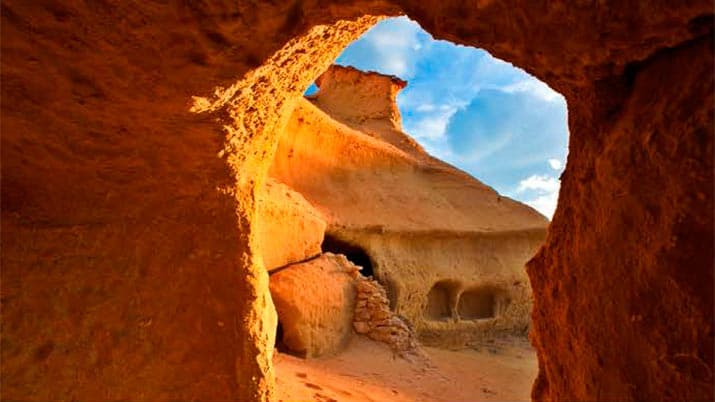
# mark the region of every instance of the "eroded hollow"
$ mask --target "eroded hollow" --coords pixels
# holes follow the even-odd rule
[[[306,352],[303,350],[296,350],[292,349],[286,344],[285,339],[285,333],[283,325],[280,319],[277,324],[275,338],[274,347],[278,352],[290,355],[301,358],[306,358]]]
[[[321,245],[322,252],[330,252],[336,254],[342,254],[346,256],[346,258],[354,264],[362,267],[361,272],[362,275],[367,277],[374,276],[373,264],[369,256],[365,250],[359,246],[342,240],[334,236],[326,234]]]
[[[277,326],[276,330],[274,347],[281,352],[286,352],[285,347],[285,346],[282,341],[283,341],[283,335],[284,335],[282,323],[281,324],[280,319],[277,323]]]
[[[425,309],[425,316],[431,320],[447,320],[455,317],[455,304],[457,293],[457,289],[460,285],[456,282],[447,280],[438,282],[429,290],[427,297],[427,301]]]
[[[469,320],[476,319],[487,319],[496,317],[497,311],[497,296],[495,288],[482,287],[480,288],[474,288],[466,290],[460,295],[457,307],[457,311],[460,318]]]

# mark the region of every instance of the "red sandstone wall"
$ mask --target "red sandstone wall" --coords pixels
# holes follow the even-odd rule
[[[563,192],[545,249],[530,263],[529,272],[535,293],[533,341],[539,350],[541,373],[534,389],[535,398],[557,400],[706,400],[713,396],[713,174],[713,39],[702,38],[656,54],[639,64],[628,86],[623,105],[600,124],[593,136],[572,136],[568,169],[563,178]],[[572,131],[592,124],[582,117],[578,106],[573,109]]]
[[[222,132],[211,122],[188,113],[189,96],[228,77],[228,66],[243,72],[264,54],[216,54],[214,49],[225,45],[217,32],[228,28],[219,15],[210,17],[188,7],[138,6],[126,3],[2,1],[2,397],[8,399],[43,400],[92,400],[194,398],[218,399],[237,396],[236,358],[242,347],[236,340],[250,337],[239,321],[245,306],[234,302],[238,298],[249,300],[247,282],[240,280],[238,262],[246,248],[235,211],[235,200],[215,191],[216,186],[232,184],[229,168],[215,156],[222,145]]]

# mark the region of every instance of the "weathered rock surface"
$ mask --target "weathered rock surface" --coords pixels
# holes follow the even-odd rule
[[[257,201],[258,229],[257,237],[260,244],[265,267],[270,271],[283,266],[302,261],[321,254],[321,245],[326,227],[326,223],[320,214],[301,195],[285,185],[269,179],[263,189]]]
[[[713,254],[713,142],[714,134],[713,34],[657,53],[639,63],[618,108],[592,128],[583,102],[570,105],[572,136],[568,163],[573,165],[562,178],[562,196],[545,247],[527,267],[535,293],[533,341],[539,351],[541,371],[534,388],[534,398],[557,400],[706,400],[712,398],[714,346]],[[568,351],[564,356],[552,357],[549,350]],[[664,82],[664,77],[678,77],[677,82]]]
[[[357,7],[321,11],[307,22],[295,17],[290,4],[240,1],[203,3],[90,2],[2,0],[1,18],[1,212],[2,336],[0,380],[4,400],[134,400],[155,401],[200,399],[217,401],[265,399],[272,383],[271,359],[276,320],[268,288],[268,273],[257,263],[255,202],[264,178],[253,157],[265,152],[266,164],[272,159],[262,129],[270,130],[312,80],[335,60],[343,48],[377,21]],[[234,121],[191,112],[192,96],[212,94],[217,85],[228,87],[252,70],[247,80],[254,118],[242,120],[245,131],[224,131]],[[262,63],[279,63],[285,63],[279,75],[271,68],[255,71]],[[312,27],[319,19],[332,25]],[[303,38],[285,46],[294,35]]]
[[[390,141],[383,140],[382,136],[369,128],[362,131],[358,117],[351,118],[353,128],[340,123],[345,114],[339,112],[337,120],[307,100],[300,99],[286,124],[269,175],[299,192],[325,216],[330,230],[376,230],[386,232],[504,232],[526,230],[546,231],[547,220],[530,207],[499,195],[494,190],[454,167],[433,158],[420,149],[409,147],[408,152],[392,143],[407,144],[414,142],[396,125],[400,120],[389,117],[395,112],[382,114],[382,123],[391,125]],[[364,75],[360,84],[371,88],[370,81],[391,83],[393,78],[374,73],[365,74],[352,69],[332,66],[327,74],[334,76],[333,70],[345,71],[347,80],[342,82],[341,93],[348,93],[351,88],[359,93],[360,88],[353,87],[352,78],[359,73]],[[352,100],[348,95],[331,97],[327,88],[325,101],[322,89],[311,100],[329,110],[340,110],[350,108],[342,104],[327,108],[329,100],[348,103]],[[377,92],[375,103],[394,109],[396,91],[385,93]],[[391,97],[386,101],[380,101],[380,94]],[[377,125],[375,119],[369,119],[371,126]]]
[[[302,194],[327,218],[329,237],[362,250],[368,256],[374,276],[387,287],[393,310],[408,319],[423,341],[432,345],[461,346],[501,334],[526,334],[531,307],[530,294],[525,266],[545,238],[547,220],[531,208],[502,196],[470,176],[430,156],[401,130],[400,119],[395,100],[398,92],[406,84],[396,78],[375,73],[365,73],[350,67],[332,66],[318,80],[320,92],[297,105],[282,137],[270,174]],[[471,312],[474,298],[481,299],[482,312]],[[325,249],[332,252],[351,253],[342,249]]]
[[[337,352],[344,346],[352,332],[352,327],[356,298],[356,278],[358,274],[358,268],[349,262],[344,256],[327,253],[309,261],[289,266],[270,276],[270,290],[278,315],[282,329],[282,343],[292,352],[305,357],[315,357]]]
[[[376,21],[358,16],[406,13],[434,36],[485,49],[540,78],[565,96],[569,104],[570,152],[557,209],[544,247],[528,268],[534,292],[533,339],[538,350],[541,373],[533,394],[536,400],[707,400],[712,398],[713,348],[713,13],[711,1],[575,2],[425,0],[333,2],[91,2],[2,0],[1,24],[2,282],[2,338],[0,379],[5,400],[265,400],[269,395],[274,324],[266,274],[254,248],[255,202],[287,116],[306,87],[333,62],[342,49]],[[201,103],[209,115],[190,114],[191,97],[211,95],[217,85],[229,89]]]
[[[394,76],[386,76],[378,73],[361,71],[352,67],[333,65],[316,79],[316,83],[320,89],[320,93],[310,97],[311,102],[317,106],[332,118],[356,130],[382,140],[414,156],[420,157],[425,155],[423,148],[415,141],[401,131],[401,117],[395,100],[398,93],[408,83]]]

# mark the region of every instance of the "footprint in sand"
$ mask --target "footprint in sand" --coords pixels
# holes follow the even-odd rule
[[[317,394],[314,394],[315,401],[324,402],[338,402],[338,400],[319,393],[315,393]]]

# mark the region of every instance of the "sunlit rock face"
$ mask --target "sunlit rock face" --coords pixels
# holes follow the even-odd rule
[[[401,130],[395,97],[405,83],[396,78],[333,65],[317,81],[321,91],[297,106],[282,135],[270,175],[303,195],[328,220],[327,234],[344,245],[325,245],[323,250],[351,255],[351,247],[363,251],[374,275],[387,289],[394,311],[410,321],[423,342],[435,345],[459,346],[499,334],[526,334],[530,312],[530,294],[524,266],[544,240],[547,220],[529,207],[499,195],[495,191],[462,172],[429,156]]]
[[[352,334],[353,318],[356,301],[356,280],[359,268],[351,263],[343,256],[326,253],[316,258],[286,267],[272,275],[270,281],[270,290],[279,318],[282,331],[280,342],[292,353],[305,357],[315,357],[337,353],[345,346]]]
[[[257,205],[257,238],[261,248],[261,255],[266,269],[270,271],[320,255],[326,227],[326,223],[320,213],[297,192],[285,185],[269,179],[259,195]]]
[[[260,2],[79,2],[3,0],[1,13],[2,291],[2,397],[11,400],[266,400],[273,384],[270,357],[275,325],[266,272],[255,241],[256,198],[295,100],[334,61],[344,47],[377,21],[359,16],[406,13],[436,37],[483,48],[538,77],[565,96],[569,105],[570,153],[562,181],[560,202],[542,250],[528,266],[534,295],[532,339],[539,353],[540,375],[533,392],[536,400],[711,400],[713,364],[713,14],[711,1],[600,2],[598,6],[562,1],[543,2],[442,0],[438,1]],[[237,89],[213,96],[215,86]],[[204,97],[195,110],[192,114],[192,96]]]
[[[401,117],[395,100],[398,92],[406,86],[407,82],[393,76],[388,77],[374,72],[364,72],[348,66],[345,67],[334,65],[317,78],[316,84],[320,89],[320,93],[310,97],[310,101],[335,120],[368,135],[384,141],[406,152],[419,155],[424,153],[422,147],[411,138],[403,133],[401,129]]]

